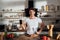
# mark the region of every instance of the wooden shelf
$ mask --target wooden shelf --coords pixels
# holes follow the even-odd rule
[[[60,20],[60,17],[39,17],[43,20],[56,20],[56,19]]]
[[[59,19],[60,17],[39,17],[43,19],[46,19],[49,18],[49,19],[52,19],[55,18],[55,19],[58,18]],[[19,18],[4,18],[4,19],[19,19]],[[3,18],[3,17],[2,17]]]
[[[58,11],[42,11],[42,12],[46,13],[44,12],[50,13],[54,13]],[[40,11],[37,12],[40,13]]]
[[[24,13],[24,11],[17,12],[11,11],[7,11],[9,12],[5,11],[3,12],[4,11],[0,11],[0,13]]]
[[[39,17],[42,18],[55,18],[53,17]]]
[[[1,17],[0,19],[20,19],[18,18],[7,18]]]
[[[20,19],[18,18],[3,18],[6,19]]]

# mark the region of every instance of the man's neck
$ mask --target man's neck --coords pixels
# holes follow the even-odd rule
[[[33,16],[30,16],[30,19],[34,19],[35,18],[34,14]]]

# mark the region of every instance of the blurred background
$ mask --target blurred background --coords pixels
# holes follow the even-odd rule
[[[48,33],[47,25],[52,24],[54,25],[53,32],[54,36],[56,34],[57,35],[60,31],[60,0],[0,0],[0,31],[3,32],[17,32],[15,33],[20,32],[22,31],[23,33],[21,34],[25,33],[23,31],[25,30],[21,30],[21,25],[23,21],[23,20],[27,19],[25,18],[29,16],[29,12],[28,11],[30,10],[28,9],[32,7],[36,9],[36,16],[42,19],[45,25],[45,27],[42,33],[40,34],[48,34],[47,31]],[[20,26],[20,30],[19,28]]]

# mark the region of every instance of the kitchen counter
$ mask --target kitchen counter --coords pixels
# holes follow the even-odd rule
[[[25,30],[23,30],[14,29],[10,30],[6,30],[9,32],[25,32]]]

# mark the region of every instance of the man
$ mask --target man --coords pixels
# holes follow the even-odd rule
[[[26,34],[31,36],[30,37],[35,37],[38,36],[41,32],[44,26],[44,24],[41,19],[35,16],[35,9],[34,8],[31,8],[29,9],[29,14],[30,16],[28,18],[26,18],[26,20],[22,23],[22,27],[26,30]],[[38,26],[40,24],[40,29],[38,30],[39,27]],[[26,26],[26,25],[28,25]],[[38,31],[37,30],[38,30]]]

